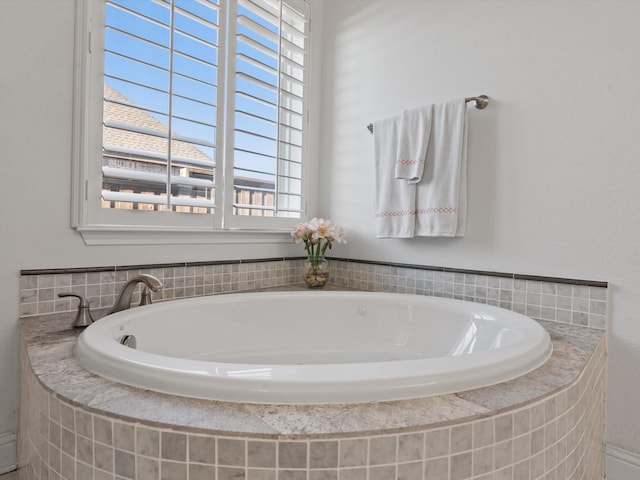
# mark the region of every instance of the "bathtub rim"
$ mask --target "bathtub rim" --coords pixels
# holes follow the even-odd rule
[[[410,294],[352,291],[280,291],[276,292],[250,292],[208,297],[199,297],[177,300],[168,305],[159,304],[113,314],[85,330],[79,337],[76,354],[82,366],[91,372],[120,383],[162,393],[209,400],[250,404],[293,405],[321,405],[369,403],[406,400],[429,396],[452,394],[487,387],[518,378],[544,365],[551,356],[553,348],[548,332],[534,320],[529,317],[495,306],[448,298],[415,296]],[[297,380],[271,380],[267,383],[260,378],[229,377],[235,370],[254,371],[266,367],[260,364],[215,363],[174,358],[127,348],[112,341],[105,341],[105,337],[115,338],[114,331],[127,320],[152,315],[154,310],[166,308],[178,309],[183,305],[196,307],[213,302],[234,303],[249,299],[268,300],[286,300],[293,294],[297,301],[316,299],[354,298],[362,301],[383,299],[394,304],[417,301],[458,312],[487,314],[496,318],[507,316],[514,319],[527,334],[535,337],[534,343],[455,357],[448,357],[444,368],[438,358],[405,361],[327,365],[271,365],[275,373],[297,375]],[[438,373],[426,376],[421,372],[425,368]],[[108,365],[104,360],[104,355],[110,356]],[[202,378],[216,383],[202,382]]]

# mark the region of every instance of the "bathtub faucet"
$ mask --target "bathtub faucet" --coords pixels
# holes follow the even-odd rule
[[[162,287],[162,284],[160,280],[154,276],[147,274],[141,274],[128,281],[121,290],[117,299],[114,305],[108,313],[109,314],[128,309],[131,307],[131,299],[136,286],[140,283],[144,283],[145,287],[142,294],[140,305],[143,305],[152,303],[148,289],[155,292],[159,291]]]

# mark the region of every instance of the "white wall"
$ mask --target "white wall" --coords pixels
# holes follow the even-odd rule
[[[348,227],[350,250],[340,250],[359,258],[606,281],[610,282],[609,350],[607,428],[607,442],[640,454],[640,269],[640,114],[640,54],[640,3],[620,1],[470,1],[343,0],[326,2],[323,36],[323,183],[326,187],[323,208],[333,220]],[[469,213],[466,237],[457,239],[376,240],[373,221],[373,138],[365,128],[368,123],[400,113],[403,109],[459,97],[488,94],[492,102],[483,112],[469,107]]]
[[[139,247],[87,247],[77,233],[70,228],[71,129],[74,32],[74,0],[0,0],[0,306],[0,472],[7,467],[9,452],[13,458],[18,405],[18,299],[19,273],[21,269],[116,265],[290,256],[303,254],[301,247],[288,244],[254,245],[190,245],[186,247],[159,246]]]

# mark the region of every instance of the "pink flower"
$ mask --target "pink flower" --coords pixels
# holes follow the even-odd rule
[[[306,240],[310,232],[307,224],[300,223],[296,225],[294,230],[291,234],[295,243],[300,243]]]
[[[342,227],[334,226],[333,226],[330,237],[331,236],[336,242],[341,243],[347,243],[346,236],[344,231]]]
[[[292,238],[295,243],[305,242],[305,249],[310,256],[320,257],[324,256],[326,249],[332,247],[332,242],[346,243],[346,235],[342,228],[335,225],[330,221],[322,218],[317,218],[313,217],[309,222],[297,224],[293,232],[291,232]]]

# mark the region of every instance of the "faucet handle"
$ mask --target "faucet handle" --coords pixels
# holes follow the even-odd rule
[[[151,294],[150,289],[146,286],[145,285],[141,293],[141,299],[139,305],[140,306],[148,305],[153,303],[151,298]]]
[[[75,297],[80,300],[77,313],[72,325],[73,328],[83,328],[90,325],[94,321],[91,315],[90,308],[90,304],[88,300],[84,297],[80,295],[72,293],[60,293],[57,297]]]

